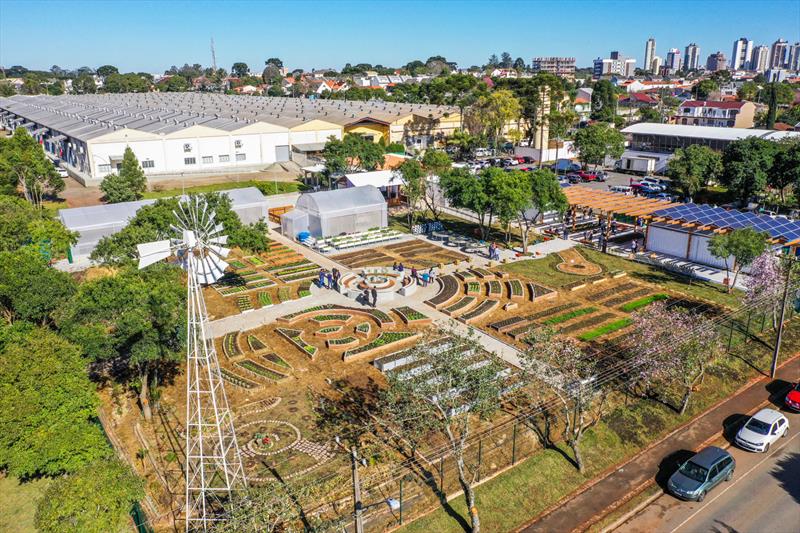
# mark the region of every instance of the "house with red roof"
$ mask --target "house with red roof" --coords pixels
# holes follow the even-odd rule
[[[627,107],[634,107],[638,108],[645,107],[649,107],[657,105],[659,101],[653,94],[649,94],[646,92],[634,92],[621,96],[619,100],[620,104]]]
[[[741,101],[715,101],[687,100],[680,105],[676,113],[672,118],[673,124],[741,128],[753,128],[756,106],[753,102]]]

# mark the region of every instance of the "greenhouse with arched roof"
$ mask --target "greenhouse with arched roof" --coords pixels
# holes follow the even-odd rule
[[[281,217],[281,228],[284,235],[295,238],[302,232],[307,232],[316,239],[344,234],[361,232],[374,228],[387,226],[387,206],[386,201],[380,191],[372,185],[302,194],[297,201],[295,208]]]

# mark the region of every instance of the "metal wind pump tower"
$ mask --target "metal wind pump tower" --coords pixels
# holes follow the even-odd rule
[[[247,486],[241,455],[213,341],[208,335],[209,325],[202,287],[218,280],[228,265],[224,260],[230,250],[224,247],[228,237],[221,234],[223,226],[215,223],[215,213],[209,210],[205,200],[195,196],[183,200],[175,214],[177,221],[171,228],[175,233],[175,238],[138,245],[140,269],[175,255],[187,274],[187,339],[185,453],[185,515],[186,531],[206,531],[217,521],[224,519],[224,505],[228,504]]]

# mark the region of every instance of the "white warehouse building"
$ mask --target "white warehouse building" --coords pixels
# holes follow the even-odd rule
[[[258,170],[273,163],[289,161],[294,155],[320,151],[330,137],[341,138],[346,131],[366,134],[381,128],[392,131],[397,138],[411,137],[415,127],[429,130],[430,124],[445,121],[450,125],[459,119],[454,108],[419,104],[398,104],[379,101],[359,102],[223,95],[204,93],[131,93],[70,96],[16,96],[0,99],[0,126],[8,130],[25,127],[54,159],[58,159],[71,175],[86,185],[98,185],[105,176],[119,168],[126,147],[130,146],[148,178],[166,178]]]

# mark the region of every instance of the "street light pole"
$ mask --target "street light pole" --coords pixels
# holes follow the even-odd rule
[[[785,311],[788,298],[791,275],[792,268],[794,264],[794,260],[789,257],[786,267],[786,276],[784,289],[779,318],[778,328],[771,366],[770,378],[774,379],[776,374],[778,360],[782,339],[784,324]]]

